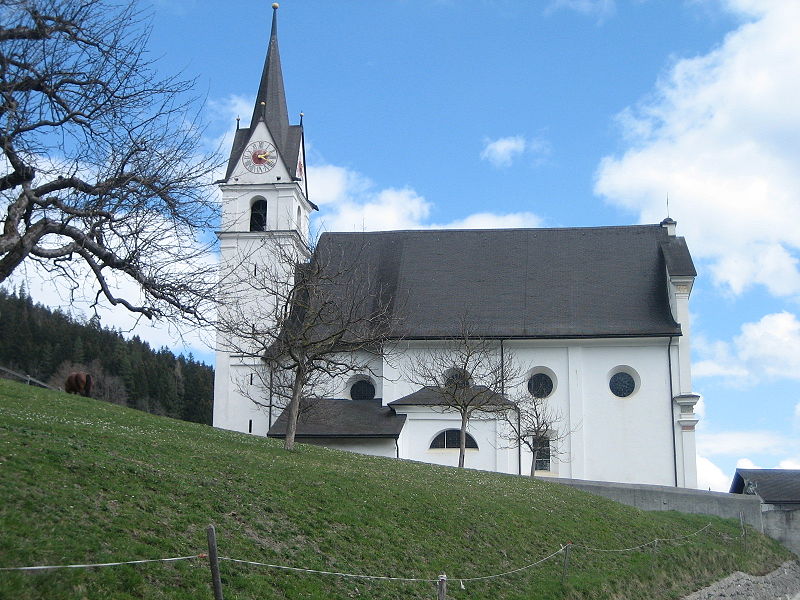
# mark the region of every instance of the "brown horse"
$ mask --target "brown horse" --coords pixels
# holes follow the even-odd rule
[[[92,386],[92,376],[88,373],[76,372],[70,374],[66,379],[64,388],[67,393],[79,394],[89,398]]]

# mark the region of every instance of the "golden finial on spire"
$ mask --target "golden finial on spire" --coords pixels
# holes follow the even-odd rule
[[[279,4],[276,2],[272,4],[272,8],[274,9],[278,9],[279,8]]]

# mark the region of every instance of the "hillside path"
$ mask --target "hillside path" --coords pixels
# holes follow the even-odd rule
[[[753,576],[740,572],[736,572],[729,576],[685,597],[684,600],[800,600],[800,561],[787,561],[776,570],[763,576]]]

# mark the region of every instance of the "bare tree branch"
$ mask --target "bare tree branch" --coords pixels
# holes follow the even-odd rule
[[[0,144],[3,154],[0,171],[0,208],[4,218],[0,235],[0,283],[30,260],[77,284],[82,281],[95,286],[98,296],[149,318],[205,320],[215,275],[210,254],[214,242],[207,237],[217,219],[212,172],[219,160],[199,151],[201,129],[189,109],[193,82],[157,75],[145,49],[149,32],[147,20],[133,1],[120,5],[108,0],[0,0]],[[136,283],[137,297],[128,297],[121,291],[128,282]]]
[[[546,454],[547,459],[558,458],[562,463],[567,459],[562,443],[576,430],[572,429],[564,429],[564,418],[561,412],[543,395],[529,389],[527,393],[523,392],[515,399],[515,410],[504,413],[503,418],[507,426],[504,435],[505,439],[511,443],[512,447],[526,447],[532,456],[530,470],[530,476],[535,477],[537,462],[542,454]]]
[[[411,355],[404,374],[408,381],[427,389],[438,397],[437,405],[442,411],[459,413],[460,419],[460,441],[458,466],[463,468],[466,448],[466,430],[471,419],[513,409],[513,405],[505,398],[504,390],[518,378],[519,371],[511,355],[501,353],[497,342],[473,335],[473,326],[467,314],[459,319],[459,335],[445,341],[434,347],[429,347]]]
[[[239,391],[260,406],[270,408],[286,408],[288,419],[284,448],[293,449],[302,399],[323,398],[339,377],[354,372],[371,373],[371,361],[390,352],[388,342],[394,319],[388,304],[375,298],[375,282],[371,281],[363,267],[360,252],[347,248],[348,256],[331,255],[339,249],[315,250],[310,257],[293,245],[267,240],[269,259],[258,262],[252,257],[263,254],[258,252],[231,261],[220,285],[223,301],[217,325],[218,339],[224,339],[223,349],[251,366],[249,371],[260,384],[254,388],[247,383],[239,386]],[[262,397],[268,388],[268,403]]]

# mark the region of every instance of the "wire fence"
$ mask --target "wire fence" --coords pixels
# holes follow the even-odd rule
[[[58,390],[58,389],[27,374],[23,374],[13,370],[0,366],[0,377],[8,379],[14,379],[26,384],[49,389],[54,390]]]
[[[212,577],[212,587],[215,600],[223,600],[219,563],[224,562],[314,575],[338,577],[352,579],[426,583],[435,584],[437,589],[437,599],[442,600],[446,598],[448,581],[458,581],[462,590],[466,583],[495,579],[513,575],[536,567],[563,555],[561,579],[563,584],[569,576],[570,555],[573,549],[601,553],[629,553],[641,551],[652,547],[654,551],[658,550],[659,544],[675,546],[691,543],[697,536],[711,528],[711,522],[699,529],[686,535],[667,538],[656,538],[635,546],[623,548],[601,548],[579,543],[567,542],[546,556],[528,564],[510,570],[486,575],[466,576],[448,576],[444,573],[429,577],[412,577],[381,575],[324,570],[225,557],[217,555],[216,534],[214,525],[207,528],[208,552],[183,556],[100,563],[0,567],[0,571],[16,571],[27,572],[63,569],[87,569],[162,562],[160,563],[208,559]],[[745,551],[747,547],[747,529],[744,524],[744,515],[740,514],[741,533],[739,537],[744,540]]]

